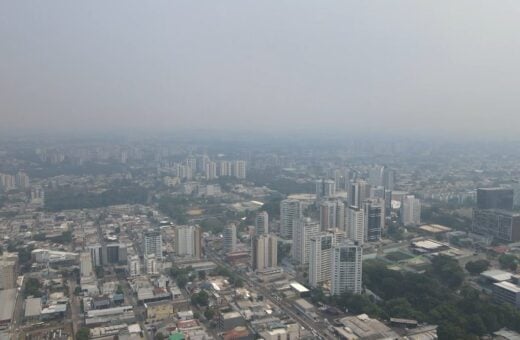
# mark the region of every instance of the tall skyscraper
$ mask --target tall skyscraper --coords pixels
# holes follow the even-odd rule
[[[320,222],[321,230],[325,231],[331,228],[335,228],[336,226],[336,203],[332,201],[322,201],[320,204]]]
[[[316,199],[318,200],[322,198],[327,198],[335,196],[336,189],[336,185],[335,181],[326,179],[321,179],[316,181]]]
[[[256,235],[267,235],[269,232],[269,217],[267,211],[260,211],[262,212],[258,212],[255,218],[255,225]]]
[[[91,253],[89,252],[85,252],[80,254],[80,273],[81,277],[89,277],[93,276],[94,272],[93,269]]]
[[[330,233],[320,233],[320,234],[311,238],[310,242],[309,265],[309,270],[308,279],[311,287],[318,287],[323,283],[331,279],[332,251],[335,244],[334,235]]]
[[[95,245],[90,245],[87,247],[91,255],[91,261],[93,266],[97,267],[103,265],[103,255],[102,246],[99,244],[93,244]]]
[[[221,177],[232,176],[232,167],[231,162],[225,160],[221,160],[219,163],[219,176]]]
[[[385,188],[386,189],[390,190],[394,190],[395,182],[395,170],[391,169],[387,167],[384,167],[383,174],[383,185]]]
[[[364,240],[365,218],[364,210],[355,206],[350,206],[346,211],[346,228],[347,238],[353,241],[359,242],[359,244],[363,244]]]
[[[30,181],[29,177],[25,172],[19,171],[16,175],[16,186],[20,189],[26,189],[30,187]]]
[[[245,179],[246,177],[246,161],[242,160],[237,160],[232,163],[233,165],[233,176],[239,179]]]
[[[295,219],[299,219],[303,216],[302,207],[302,203],[298,200],[290,199],[286,199],[281,201],[281,210],[280,208],[281,214],[280,220],[281,228],[280,226],[281,231],[281,235],[283,238],[290,239],[292,238],[293,224]]]
[[[175,232],[175,252],[177,256],[186,256],[196,258],[200,258],[201,256],[202,241],[201,240],[201,231],[199,226],[192,226],[180,226],[176,227]]]
[[[499,209],[511,211],[513,208],[513,189],[505,188],[477,188],[477,209]]]
[[[420,200],[413,195],[407,195],[402,198],[401,205],[401,221],[403,225],[408,226],[419,225],[421,222],[421,205]]]
[[[332,263],[331,295],[340,295],[346,292],[357,294],[360,294],[362,290],[362,247],[354,241],[346,240],[333,248]]]
[[[320,225],[309,218],[301,218],[294,221],[292,236],[292,244],[291,253],[293,260],[297,263],[301,265],[309,263],[310,243],[311,238],[319,234],[320,230]]]
[[[341,200],[327,201],[329,200],[320,202],[320,221],[321,229],[325,231],[325,230],[337,228],[341,229],[345,229],[345,218],[344,220],[345,212],[345,208],[344,204]]]
[[[371,186],[367,182],[362,180],[358,180],[358,181],[351,183],[350,188],[348,195],[348,201],[350,206],[354,206],[361,207],[363,202],[370,196],[370,192]]]
[[[384,228],[385,217],[384,210],[384,200],[368,200],[363,203],[364,219],[364,240],[367,242],[372,242],[379,241],[381,238],[382,231]]]
[[[237,237],[236,230],[236,225],[234,224],[230,224],[225,227],[225,228],[223,232],[223,249],[227,252],[231,252],[235,250],[236,250]]]
[[[252,258],[252,265],[254,270],[263,270],[263,269],[276,267],[278,265],[277,256],[277,237],[274,235],[260,235],[255,237],[253,241]]]
[[[217,166],[216,162],[210,161],[209,161],[205,163],[205,176],[207,180],[212,180],[218,178],[217,173]]]
[[[369,184],[372,186],[382,186],[383,184],[383,173],[384,167],[380,166],[375,166],[369,170]]]
[[[148,255],[153,254],[155,255],[155,260],[159,260],[162,259],[162,236],[159,230],[150,230],[144,233],[143,242],[144,255]]]

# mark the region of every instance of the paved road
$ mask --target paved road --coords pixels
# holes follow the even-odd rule
[[[82,322],[82,318],[80,314],[81,313],[80,308],[80,297],[76,296],[74,293],[77,286],[76,280],[74,277],[70,277],[68,281],[69,283],[69,293],[71,313],[72,324],[73,334],[75,335],[80,328]]]

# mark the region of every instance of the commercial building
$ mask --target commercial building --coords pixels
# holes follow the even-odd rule
[[[333,248],[332,263],[332,269],[331,292],[332,295],[340,295],[346,292],[357,294],[360,294],[362,289],[362,247],[355,242],[346,239],[343,243],[337,245]]]
[[[293,230],[294,221],[299,219],[303,217],[302,204],[299,200],[291,199],[286,199],[281,201],[280,212],[280,228],[281,236],[287,239],[291,239]]]
[[[513,198],[514,196],[513,189],[505,188],[477,188],[477,209],[492,209],[509,210],[509,211],[513,209]]]
[[[493,296],[496,301],[503,303],[508,303],[516,307],[516,308],[520,308],[520,287],[512,282],[503,281],[501,282],[497,282],[493,283]]]
[[[490,236],[502,241],[511,242],[515,242],[520,241],[520,214],[514,212],[502,210],[489,210],[473,209],[473,216],[472,229],[474,233]]]

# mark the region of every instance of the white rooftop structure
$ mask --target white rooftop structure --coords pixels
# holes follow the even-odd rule
[[[488,270],[483,272],[479,275],[493,281],[498,282],[507,281],[511,279],[512,278],[512,274],[508,272],[501,270],[495,269],[491,269],[493,270]]]

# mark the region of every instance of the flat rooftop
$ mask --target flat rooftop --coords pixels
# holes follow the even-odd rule
[[[493,284],[498,287],[499,287],[514,293],[520,293],[520,287],[510,282],[505,281],[503,282],[498,282]]]
[[[506,281],[511,279],[512,278],[512,274],[503,270],[493,269],[494,270],[489,270],[485,271],[480,274],[483,277],[496,282]]]
[[[304,293],[309,292],[309,289],[308,289],[304,286],[297,282],[292,282],[291,284],[290,282],[290,287],[297,291],[299,293]]]

